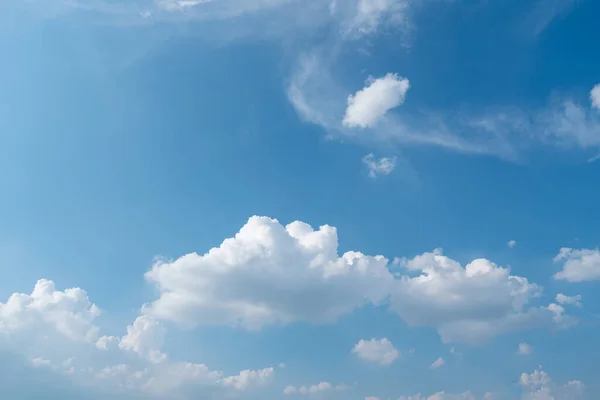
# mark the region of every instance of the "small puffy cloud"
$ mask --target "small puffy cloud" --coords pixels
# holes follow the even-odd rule
[[[98,329],[93,323],[94,319],[100,314],[100,310],[95,304],[91,303],[86,292],[79,288],[71,288],[64,291],[57,291],[53,281],[41,279],[36,284],[31,294],[15,293],[11,295],[6,303],[0,303],[0,333],[20,335],[24,333],[37,334],[54,332],[72,340],[86,342],[96,342],[98,334]]]
[[[291,395],[297,393],[297,391],[296,387],[292,386],[288,386],[284,388],[283,393],[286,395]]]
[[[555,307],[530,307],[528,303],[539,296],[541,289],[538,285],[531,283],[524,277],[511,275],[509,269],[500,267],[486,259],[475,259],[464,267],[458,262],[447,257],[439,249],[432,252],[419,255],[411,259],[402,259],[401,265],[415,276],[401,276],[391,297],[390,308],[399,315],[411,326],[430,326],[436,328],[444,342],[482,343],[500,334],[516,330],[532,328],[536,326],[555,325],[566,327],[573,323],[573,319]]]
[[[347,109],[343,120],[343,124],[348,127],[358,127],[363,128],[375,126],[378,120],[384,116],[389,110],[401,105],[404,101],[406,93],[410,86],[409,80],[392,73],[389,73],[383,77],[376,79],[370,76],[366,83],[367,86],[354,94],[349,96],[347,102]]]
[[[135,320],[133,324],[127,327],[127,334],[121,338],[119,345],[120,349],[132,351],[147,359],[152,362],[157,363],[165,360],[167,356],[159,351],[164,342],[164,338],[166,331],[157,321],[147,316],[140,316]]]
[[[541,370],[536,370],[530,374],[525,373],[521,374],[520,383],[523,391],[522,400],[574,400],[582,398],[585,388],[582,382],[576,380],[570,381],[564,385],[556,385],[547,373]]]
[[[96,343],[96,347],[101,350],[107,350],[118,347],[120,342],[120,338],[113,336],[103,336],[98,339]]]
[[[563,262],[563,266],[562,270],[555,274],[554,278],[558,280],[565,280],[571,282],[579,282],[600,280],[600,251],[597,249],[580,249],[562,248],[558,254],[554,258],[554,263]]]
[[[377,160],[374,155],[371,153],[362,158],[362,162],[366,167],[368,171],[368,176],[371,178],[375,178],[381,175],[388,175],[396,168],[397,157],[383,157]]]
[[[305,395],[309,395],[334,391],[343,391],[349,388],[346,384],[333,385],[332,383],[323,381],[317,384],[306,386],[294,387],[296,386],[288,386],[284,389],[283,393],[286,395],[292,395],[296,394]]]
[[[367,340],[362,339],[356,344],[351,352],[361,359],[368,362],[377,363],[384,365],[389,365],[395,361],[400,356],[400,352],[397,350],[389,339],[385,338],[379,340],[375,339]]]
[[[581,301],[582,297],[581,295],[571,296],[564,295],[563,293],[560,293],[556,295],[555,299],[557,303],[564,305],[574,305],[578,307],[581,307],[582,305]]]
[[[600,110],[600,84],[596,84],[590,92],[590,98],[592,105],[592,107],[598,109],[596,110]]]
[[[565,280],[572,282],[592,281],[600,279],[600,251],[597,249],[580,249],[562,248],[559,253],[554,258],[554,263],[564,262],[562,270],[554,275],[554,279]]]
[[[522,355],[528,355],[532,353],[532,346],[526,343],[521,343],[518,345],[517,354]]]
[[[366,399],[364,400],[379,400],[379,398],[374,396],[369,396],[364,398]]]
[[[274,375],[274,368],[270,367],[259,370],[245,370],[240,372],[239,375],[227,377],[221,381],[224,386],[230,386],[240,391],[243,391],[253,386],[263,386],[271,381]]]
[[[441,357],[440,357],[434,361],[430,366],[430,368],[435,369],[442,367],[444,364],[445,366],[445,360]]]
[[[513,248],[515,247],[517,243],[516,242],[515,240],[511,240],[507,243],[508,247]]]

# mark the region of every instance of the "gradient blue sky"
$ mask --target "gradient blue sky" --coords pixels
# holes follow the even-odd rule
[[[514,399],[547,400],[597,399],[599,354],[600,200],[600,85],[600,43],[596,38],[600,3],[590,0],[215,0],[202,2],[177,0],[49,0],[44,2],[5,0],[0,5],[0,378],[1,396],[18,399],[281,399]]]

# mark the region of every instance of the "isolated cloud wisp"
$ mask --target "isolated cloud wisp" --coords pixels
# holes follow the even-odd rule
[[[526,343],[521,343],[518,345],[517,354],[522,355],[530,355],[532,352],[533,351],[532,346]]]
[[[371,153],[362,158],[362,163],[366,166],[369,178],[376,178],[381,175],[385,176],[390,174],[396,168],[397,157],[383,157],[377,160],[374,155]]]

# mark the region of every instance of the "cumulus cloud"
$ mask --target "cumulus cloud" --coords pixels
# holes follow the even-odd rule
[[[245,390],[252,386],[262,386],[268,383],[273,379],[274,373],[274,368],[271,367],[259,370],[246,370],[242,371],[237,375],[224,378],[221,382],[225,386],[231,386],[238,390]]]
[[[304,395],[323,393],[334,391],[343,391],[348,389],[348,386],[344,384],[334,385],[329,382],[322,382],[313,385],[296,387],[294,386],[288,386],[284,389],[283,393],[286,395],[293,395],[297,394]]]
[[[133,324],[127,327],[127,334],[121,338],[119,345],[120,349],[132,351],[149,360],[154,363],[160,362],[166,360],[166,355],[160,352],[160,348],[163,346],[166,330],[161,326],[159,322],[147,316],[140,316],[135,320]]]
[[[505,332],[545,325],[567,326],[575,321],[554,305],[545,307],[529,307],[528,303],[540,295],[541,288],[537,285],[529,282],[526,278],[510,274],[510,270],[499,266],[486,259],[475,259],[464,267],[458,262],[447,257],[438,249],[433,252],[402,260],[401,265],[417,277],[402,276],[392,295],[390,308],[401,316],[409,325],[436,327],[444,342],[480,343]]]
[[[479,343],[506,332],[542,326],[567,326],[574,322],[558,304],[545,307],[532,307],[527,304],[539,295],[541,288],[523,277],[511,275],[509,269],[500,267],[487,259],[477,259],[463,267],[457,262],[443,255],[441,249],[399,262],[408,273],[392,275],[388,267],[388,260],[382,256],[369,256],[353,250],[338,256],[338,238],[336,228],[325,225],[316,230],[307,224],[297,221],[284,226],[269,217],[252,217],[236,235],[202,255],[191,253],[171,261],[158,261],[146,275],[149,281],[156,284],[161,293],[158,299],[143,308],[143,314],[154,319],[172,321],[186,325],[226,325],[255,330],[271,324],[287,324],[299,321],[318,323],[330,322],[366,304],[386,305],[412,326],[428,326],[437,329],[444,342]]]
[[[12,294],[6,303],[0,303],[0,333],[13,334],[19,335],[38,331],[55,332],[73,340],[85,342],[95,342],[98,335],[98,329],[93,323],[94,319],[100,314],[100,309],[90,301],[86,292],[79,288],[72,288],[61,291],[57,291],[53,281],[41,279],[36,284],[31,294],[16,293]]]
[[[361,359],[368,362],[378,363],[385,366],[391,364],[400,356],[400,352],[397,350],[389,339],[385,338],[381,339],[374,339],[366,340],[362,339],[356,344],[351,352]]]
[[[517,354],[522,355],[528,355],[532,353],[532,346],[526,343],[521,343],[518,345]]]
[[[366,82],[366,86],[354,94],[349,96],[347,102],[347,107],[343,122],[344,125],[350,127],[373,127],[381,117],[382,117],[390,110],[400,105],[404,102],[405,96],[410,86],[409,80],[392,73],[389,73],[381,78],[377,78],[369,77]]]
[[[515,240],[511,240],[507,243],[508,247],[512,248],[516,247],[516,243],[517,244]]]
[[[434,361],[430,366],[430,368],[435,369],[437,369],[445,365],[445,360],[441,357],[440,357]]]
[[[556,295],[555,299],[557,303],[565,305],[566,304],[570,305],[574,305],[578,307],[581,307],[582,305],[581,301],[582,297],[581,295],[571,296],[564,295],[563,293],[560,293]]]
[[[236,375],[229,376],[220,371],[211,370],[204,364],[168,360],[160,350],[164,339],[165,329],[159,322],[146,315],[140,316],[127,328],[127,332],[122,338],[98,335],[99,328],[92,323],[99,314],[99,309],[91,302],[83,289],[75,288],[59,291],[51,280],[39,280],[31,294],[14,293],[5,303],[0,303],[0,344],[8,346],[15,352],[21,352],[29,360],[30,367],[70,377],[73,385],[80,385],[93,392],[111,397],[119,392],[127,393],[127,399],[142,394],[147,394],[160,396],[190,393],[220,393],[225,395],[227,391],[243,391],[263,386],[272,380],[275,370],[271,367],[259,370],[245,370]],[[102,365],[107,359],[122,360],[123,362],[110,365]],[[99,352],[108,350],[114,351],[106,358]],[[130,358],[128,351],[140,356]]]
[[[563,266],[562,270],[554,275],[554,278],[558,280],[565,280],[571,282],[596,281],[600,279],[600,251],[597,249],[580,249],[562,248],[558,254],[554,258],[555,263],[563,262]]]
[[[307,224],[297,221],[283,227],[277,220],[265,217],[252,217],[234,237],[224,240],[220,247],[212,249],[203,255],[192,253],[173,261],[159,261],[146,275],[147,279],[157,285],[161,292],[161,297],[143,310],[146,314],[158,318],[182,323],[238,326],[248,329],[258,329],[268,324],[287,324],[297,321],[307,321],[317,323],[329,322],[367,303],[380,304],[386,299],[394,279],[387,267],[387,260],[381,256],[370,257],[359,252],[349,251],[338,257],[338,241],[336,228],[325,225],[315,230]]]
[[[600,84],[598,84],[594,86],[590,92],[590,98],[592,105],[592,107],[597,108],[595,109],[600,110]]]
[[[375,178],[381,175],[388,175],[396,168],[397,157],[383,157],[377,160],[372,153],[371,153],[362,158],[362,162],[366,167],[368,171],[368,176],[371,178]]]
[[[523,373],[520,378],[520,382],[523,392],[522,400],[574,400],[582,398],[585,387],[581,382],[576,380],[570,381],[564,385],[556,385],[548,374],[542,370],[536,370],[530,374]]]

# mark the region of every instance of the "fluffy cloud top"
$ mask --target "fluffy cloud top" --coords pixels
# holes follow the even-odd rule
[[[574,305],[578,307],[581,307],[582,305],[581,301],[582,297],[581,295],[571,296],[564,295],[563,293],[558,293],[555,298],[558,304],[565,304]]]
[[[294,222],[284,227],[276,220],[265,217],[252,217],[238,233],[204,255],[192,253],[171,262],[159,262],[147,274],[147,278],[161,289],[161,297],[144,310],[147,314],[160,318],[184,323],[240,326],[249,329],[258,329],[267,324],[287,324],[295,321],[328,322],[367,303],[380,304],[387,298],[394,278],[387,268],[387,261],[383,256],[370,257],[358,252],[349,251],[339,257],[337,253],[338,241],[336,229],[326,225],[315,231],[306,223]]]
[[[100,310],[95,304],[91,303],[86,292],[79,288],[71,288],[64,291],[57,291],[54,282],[42,278],[36,284],[31,294],[16,293],[12,294],[6,303],[0,303],[0,331],[9,334],[35,331],[39,329],[47,331],[46,326],[70,339],[78,341],[96,341],[99,329],[93,324],[93,320],[100,314]]]
[[[554,278],[558,280],[565,280],[571,282],[596,281],[600,279],[600,250],[582,249],[577,250],[569,248],[562,248],[557,256],[554,257],[554,263],[564,262],[562,270],[554,275]]]
[[[525,400],[573,400],[580,399],[584,392],[585,386],[579,381],[571,381],[564,385],[560,386],[555,384],[547,373],[541,370],[537,370],[530,374],[523,373],[520,378],[520,383],[524,393],[522,398]]]
[[[548,324],[568,325],[574,321],[554,305],[546,307],[527,307],[530,301],[539,296],[541,288],[523,277],[511,275],[509,269],[500,267],[487,259],[477,259],[462,267],[460,263],[443,255],[440,249],[430,253],[426,253],[409,260],[405,259],[400,262],[408,271],[419,275],[414,277],[406,276],[401,277],[392,295],[391,309],[399,314],[409,325],[436,327],[444,342],[482,342],[504,332]]]
[[[157,363],[165,360],[166,356],[159,351],[163,344],[166,331],[158,322],[147,316],[140,316],[135,320],[133,324],[127,327],[127,334],[120,339],[119,347],[124,350],[130,350],[146,358],[152,362]]]
[[[193,326],[197,324],[237,326],[248,329],[259,329],[268,324],[287,324],[297,321],[317,323],[329,322],[365,304],[387,305],[410,325],[435,327],[445,342],[482,342],[504,332],[552,324],[567,325],[573,321],[557,303],[547,307],[531,307],[527,304],[540,293],[540,288],[523,277],[511,275],[509,270],[498,266],[486,259],[477,259],[463,267],[457,262],[443,255],[441,250],[402,260],[400,264],[409,274],[394,277],[388,268],[388,260],[382,256],[370,256],[351,250],[339,256],[337,230],[327,225],[315,230],[303,222],[296,221],[284,227],[276,220],[265,217],[252,217],[233,238],[226,239],[220,247],[212,249],[203,255],[192,253],[175,260],[158,262],[147,274],[147,279],[157,285],[161,293],[158,299],[144,308],[143,313],[152,318],[173,321]]]
[[[367,340],[362,339],[356,344],[351,352],[361,359],[368,362],[377,363],[384,365],[389,365],[395,361],[400,356],[400,352],[397,350],[389,339],[385,338],[379,340],[375,339]]]
[[[367,86],[354,94],[349,96],[347,102],[347,107],[343,122],[344,126],[365,128],[374,126],[380,118],[384,116],[389,110],[401,105],[404,101],[406,93],[410,86],[408,79],[400,77],[397,74],[389,73],[383,77],[377,79],[370,77],[366,82]]]
[[[383,157],[377,160],[372,153],[371,153],[363,157],[362,161],[368,170],[368,174],[370,178],[375,178],[381,175],[389,175],[396,167],[397,157]]]

